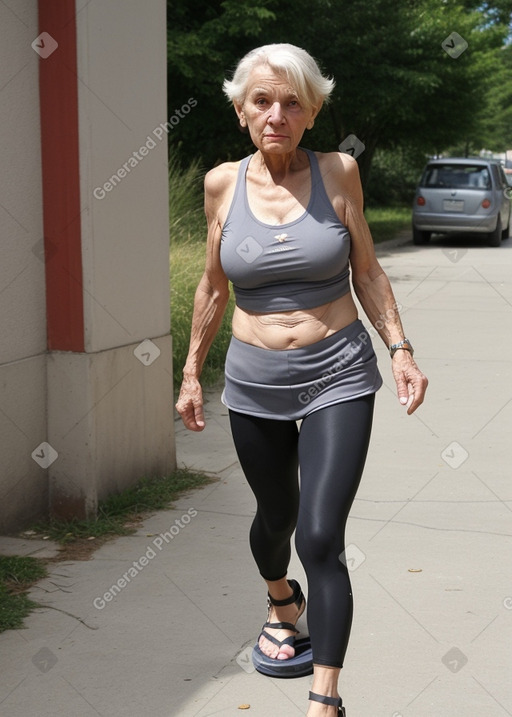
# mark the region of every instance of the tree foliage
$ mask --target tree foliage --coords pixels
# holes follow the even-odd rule
[[[475,1],[471,0],[326,0],[193,0],[174,0],[168,4],[169,113],[193,95],[199,104],[170,134],[184,161],[200,156],[205,168],[227,159],[236,159],[251,151],[250,139],[238,131],[236,119],[221,90],[222,81],[250,48],[271,42],[289,42],[305,47],[337,82],[331,103],[322,110],[312,131],[304,136],[304,145],[324,151],[336,150],[346,135],[354,133],[367,147],[358,159],[363,177],[366,181],[376,149],[418,148],[426,154],[438,152],[457,143],[474,144],[491,141],[497,146],[512,140],[510,132],[512,89],[512,65],[510,47],[504,48],[510,29],[512,0]],[[464,39],[468,47],[456,57],[442,48],[454,31]]]

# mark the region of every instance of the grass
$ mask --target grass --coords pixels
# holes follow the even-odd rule
[[[410,207],[392,207],[390,208],[367,208],[365,212],[366,218],[371,230],[373,239],[375,244],[395,238],[401,232],[410,228],[411,224],[411,211]]]
[[[212,478],[204,474],[191,472],[187,469],[178,469],[171,476],[150,478],[144,478],[135,485],[119,494],[112,495],[99,504],[97,518],[93,520],[67,520],[51,519],[36,524],[33,528],[36,536],[44,536],[63,545],[79,540],[124,535],[134,532],[137,522],[149,513],[169,508],[177,497],[184,492],[212,482]]]
[[[171,320],[173,344],[173,370],[175,391],[179,390],[182,378],[182,372],[188,352],[194,297],[196,288],[204,268],[205,254],[205,243],[196,241],[188,240],[183,242],[173,243],[171,247],[170,262],[171,280]],[[201,380],[204,386],[213,385],[219,378],[231,335],[231,318],[234,307],[234,300],[231,296],[222,324],[211,347],[204,365]]]
[[[22,628],[25,617],[37,606],[25,593],[36,581],[46,576],[47,572],[45,565],[37,559],[29,557],[16,557],[0,556],[0,632],[10,629]]]

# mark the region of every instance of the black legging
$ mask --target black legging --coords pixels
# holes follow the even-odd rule
[[[296,528],[295,545],[308,579],[308,623],[315,664],[342,668],[349,638],[353,612],[351,586],[347,567],[340,557],[345,548],[345,524],[362,475],[370,437],[375,395],[364,397],[326,407],[310,414],[303,419],[299,432],[296,422],[261,418],[230,411],[232,434],[241,466],[257,500],[257,510],[250,532],[250,545],[261,575],[267,580],[278,580],[286,575],[291,554],[290,539]],[[298,484],[298,469],[300,465],[300,495]]]

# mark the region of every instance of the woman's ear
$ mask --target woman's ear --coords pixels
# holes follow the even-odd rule
[[[321,102],[319,106],[313,106],[311,109],[311,118],[309,123],[308,124],[308,129],[310,129],[313,127],[316,117],[319,113],[322,107],[322,103]]]
[[[234,102],[234,107],[236,112],[239,119],[240,126],[243,128],[247,127],[247,124],[245,116],[243,109],[243,106],[239,103],[235,101]]]

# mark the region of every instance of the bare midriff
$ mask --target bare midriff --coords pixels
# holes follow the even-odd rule
[[[259,347],[274,350],[285,350],[303,347],[317,342],[346,327],[358,318],[358,312],[351,293],[350,292],[336,300],[313,309],[289,311],[277,313],[266,313],[252,312],[236,307],[233,315],[232,324],[233,335],[239,340]]]

